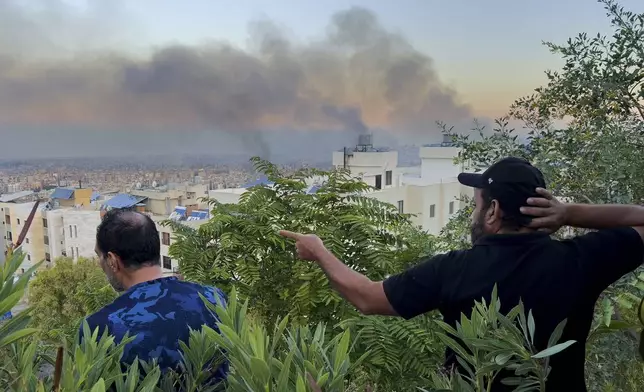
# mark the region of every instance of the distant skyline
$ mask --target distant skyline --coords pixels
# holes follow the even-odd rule
[[[601,4],[591,0],[468,1],[402,0],[368,0],[311,2],[284,0],[238,0],[234,2],[195,0],[0,0],[0,135],[5,143],[21,146],[3,150],[3,157],[114,155],[127,155],[147,150],[157,153],[245,153],[266,156],[316,149],[304,154],[330,154],[329,149],[352,142],[360,132],[376,132],[381,143],[431,142],[441,137],[435,123],[439,119],[466,131],[475,117],[486,123],[507,113],[510,103],[545,83],[544,70],[561,68],[561,61],[540,42],[562,43],[581,32],[609,33],[609,21]],[[625,0],[620,3],[631,11],[644,12],[643,1]]]

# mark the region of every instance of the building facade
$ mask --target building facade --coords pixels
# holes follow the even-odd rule
[[[332,163],[334,168],[347,170],[354,176],[374,188],[367,195],[398,207],[400,212],[412,214],[412,222],[431,234],[437,235],[456,212],[466,205],[462,200],[463,196],[473,196],[473,190],[460,184],[457,180],[458,174],[468,168],[454,163],[454,159],[460,151],[447,142],[435,145],[421,147],[419,150],[420,166],[404,167],[397,166],[399,152],[373,148],[370,139],[363,137],[356,147],[333,152]],[[271,186],[270,180],[260,179],[238,188],[209,190],[209,197],[223,203],[237,203],[242,194],[251,186],[260,184]]]

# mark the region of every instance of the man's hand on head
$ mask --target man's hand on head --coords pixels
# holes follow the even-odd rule
[[[279,234],[284,237],[294,240],[297,252],[298,258],[310,261],[318,261],[328,251],[319,237],[313,234],[306,234],[297,233],[285,230],[281,230]]]
[[[536,191],[541,197],[533,197],[526,200],[528,205],[520,208],[521,213],[534,217],[528,227],[550,233],[554,233],[561,227],[566,224],[567,218],[567,210],[566,205],[558,200],[548,191],[542,188],[537,188]]]

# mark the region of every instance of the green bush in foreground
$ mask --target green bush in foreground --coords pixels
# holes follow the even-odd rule
[[[134,337],[127,337],[117,345],[109,334],[98,335],[98,330],[91,333],[87,324],[83,324],[85,338],[81,344],[70,344],[60,348],[56,360],[39,352],[40,340],[28,338],[37,331],[33,329],[15,329],[16,325],[26,326],[30,318],[28,310],[0,325],[0,343],[4,349],[0,372],[0,390],[21,392],[49,391],[57,387],[59,392],[85,391],[98,392],[112,390],[119,392],[158,391],[309,391],[322,390],[330,392],[365,391],[368,383],[362,375],[364,361],[372,354],[367,350],[356,359],[352,358],[360,337],[351,335],[351,327],[337,333],[329,332],[323,322],[312,328],[305,326],[289,326],[288,317],[279,319],[271,331],[247,316],[248,301],[241,303],[234,287],[227,308],[205,302],[220,318],[220,333],[206,327],[199,331],[192,331],[188,342],[182,343],[183,363],[180,371],[163,372],[153,363],[136,363],[123,369],[120,360],[124,347]],[[567,347],[571,342],[555,345],[558,335],[550,339],[553,347],[536,354],[531,342],[535,326],[530,314],[526,317],[521,306],[515,307],[507,317],[499,313],[500,305],[494,292],[491,304],[477,303],[471,319],[464,317],[456,330],[439,321],[439,325],[444,331],[438,336],[459,353],[467,368],[467,374],[444,376],[434,373],[426,383],[434,388],[461,391],[484,391],[500,369],[513,370],[517,378],[508,381],[535,388],[523,390],[543,390],[543,384],[548,371],[547,357]],[[0,304],[9,304],[24,295],[26,285],[21,282],[13,285],[13,276],[25,255],[17,251],[4,267]],[[225,360],[230,361],[230,371],[226,380],[213,385],[211,374]],[[55,364],[54,371],[40,376],[37,371],[45,363]],[[456,344],[451,335],[463,340],[473,354],[469,354]],[[557,329],[560,334],[563,324]]]

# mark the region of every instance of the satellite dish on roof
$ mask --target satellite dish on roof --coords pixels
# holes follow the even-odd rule
[[[136,189],[141,189],[141,182],[137,182],[135,186]]]
[[[158,187],[156,186],[158,185],[156,180],[152,182],[152,187],[154,188]]]

